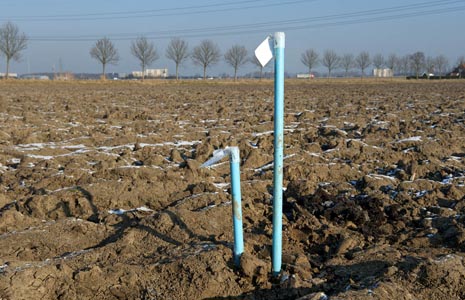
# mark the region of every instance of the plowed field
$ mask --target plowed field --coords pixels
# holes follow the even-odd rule
[[[420,82],[397,80],[358,80],[287,81],[285,89],[285,123],[283,269],[281,278],[272,278],[270,253],[272,228],[273,86],[272,81],[224,82],[68,82],[0,82],[0,299],[300,299],[465,299],[465,81]],[[246,252],[242,256],[241,268],[235,268],[232,259],[232,226],[229,167],[227,159],[210,168],[200,168],[215,149],[239,145],[241,153],[241,179]]]

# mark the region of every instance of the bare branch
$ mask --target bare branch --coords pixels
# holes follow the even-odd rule
[[[353,68],[354,64],[354,56],[351,54],[345,54],[341,57],[341,61],[340,64],[345,71],[345,76],[347,77],[350,69]]]
[[[409,57],[408,55],[404,55],[404,56],[398,59],[398,67],[397,67],[401,73],[401,74],[406,75],[409,73],[410,67],[409,69],[410,64],[409,61]]]
[[[385,65],[385,61],[383,55],[378,53],[374,55],[372,61],[373,65],[376,69],[380,69]]]
[[[420,73],[424,67],[426,62],[426,59],[424,53],[420,51],[419,51],[417,52],[416,52],[409,57],[411,66],[418,80]]]
[[[335,51],[331,50],[326,50],[323,55],[322,62],[322,63],[328,70],[328,77],[332,76],[331,75],[331,71],[336,68],[338,67],[340,60],[339,56],[337,55]]]
[[[371,63],[369,53],[365,51],[363,51],[356,57],[355,62],[356,66],[361,70],[361,76],[363,77],[365,74],[365,69],[369,67]]]
[[[440,55],[435,58],[435,62],[436,70],[437,72],[441,79],[442,77],[445,73],[449,63],[448,59],[443,55]]]
[[[199,65],[203,67],[203,78],[206,79],[206,69],[211,65],[215,64],[219,61],[220,57],[220,51],[217,45],[210,40],[203,40],[200,45],[194,48],[192,55],[192,59],[195,65]]]
[[[398,58],[396,55],[397,54],[390,54],[385,62],[387,67],[393,71],[393,75],[394,74],[396,69],[397,69],[399,59]]]
[[[166,57],[171,60],[175,62],[176,66],[176,79],[178,79],[178,74],[179,66],[189,57],[188,48],[188,43],[185,41],[178,38],[173,38],[170,42],[166,51]]]
[[[238,68],[246,63],[247,63],[247,51],[245,47],[243,46],[235,45],[226,52],[224,56],[226,62],[234,68],[234,80],[237,80],[237,72]]]
[[[131,51],[132,55],[136,57],[139,61],[142,69],[142,80],[144,80],[146,67],[150,66],[153,62],[157,60],[159,57],[158,53],[153,43],[149,42],[146,37],[140,37],[131,43]]]
[[[263,76],[263,70],[264,68],[261,63],[255,55],[254,53],[252,56],[252,57],[249,58],[249,62],[258,67],[259,67],[260,71],[259,79],[261,80]]]
[[[314,68],[318,63],[318,54],[316,51],[312,49],[307,49],[301,56],[301,62],[308,68],[308,72],[310,75],[312,68]]]
[[[105,66],[108,64],[117,64],[119,60],[118,52],[114,45],[108,38],[104,37],[104,38],[98,40],[92,48],[91,47],[90,53],[91,57],[99,61],[102,65],[102,77],[105,78]]]

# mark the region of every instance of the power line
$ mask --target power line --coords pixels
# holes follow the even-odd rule
[[[152,10],[144,10],[117,12],[90,13],[76,14],[71,14],[49,15],[38,15],[16,16],[10,16],[9,18],[13,19],[46,18],[44,19],[51,18],[78,17],[97,16],[120,15],[137,14],[146,13],[150,13],[168,11],[185,10],[192,9],[207,8],[225,6],[247,3],[261,2],[267,0],[244,0],[240,1],[226,2],[215,4],[203,5],[189,6],[169,8],[164,8]]]
[[[141,33],[119,33],[110,35],[113,37],[130,37],[143,35],[144,36],[149,35],[156,36],[154,35],[177,34],[182,34],[198,32],[207,32],[238,29],[247,28],[247,29],[254,28],[255,30],[259,27],[266,27],[272,25],[285,25],[303,23],[310,23],[318,21],[333,20],[339,20],[343,18],[361,17],[369,15],[370,16],[386,14],[388,12],[394,12],[439,6],[444,6],[445,2],[449,2],[449,4],[458,3],[462,3],[464,2],[455,0],[453,1],[433,1],[429,2],[391,7],[379,9],[374,9],[356,12],[313,17],[307,18],[302,18],[279,21],[274,21],[257,23],[226,26],[220,26],[204,28],[196,28],[175,30],[153,31]],[[82,38],[99,37],[102,35],[80,35],[71,37],[55,36],[51,37],[52,38]],[[49,38],[49,36],[36,36],[36,38]]]
[[[457,7],[449,8],[427,11],[407,13],[390,16],[385,16],[369,18],[347,21],[331,22],[319,24],[311,26],[302,26],[286,27],[287,30],[292,30],[309,29],[309,28],[313,29],[325,27],[339,26],[346,25],[363,24],[391,20],[403,19],[411,17],[415,17],[431,15],[440,14],[463,11],[465,10],[465,6],[461,6]]]
[[[412,5],[406,5],[348,13],[297,19],[228,26],[222,26],[203,28],[172,30],[160,31],[141,33],[131,33],[106,35],[115,40],[130,40],[137,36],[143,35],[152,39],[166,39],[175,36],[186,37],[214,36],[225,35],[246,34],[264,32],[268,32],[274,29],[279,30],[290,30],[313,29],[325,27],[358,24],[400,19],[437,14],[441,14],[465,10],[465,6],[444,7],[445,2],[452,4],[464,1],[433,1]],[[93,41],[92,37],[98,37],[93,35],[70,36],[53,36],[31,37],[30,40],[37,41]],[[423,10],[418,11],[418,8],[432,8],[436,7],[435,9]]]
[[[126,12],[101,13],[89,14],[57,15],[41,16],[30,16],[2,17],[0,19],[16,21],[40,22],[71,21],[91,21],[104,20],[145,18],[174,16],[179,16],[214,13],[219,12],[226,12],[250,9],[268,7],[282,6],[307,2],[313,2],[318,0],[296,0],[283,2],[281,1],[274,3],[267,2],[262,4],[248,5],[244,6],[220,8],[216,8],[214,7],[220,7],[259,2],[263,2],[264,0],[247,1],[239,1],[227,3],[223,3],[212,5],[204,5],[162,9]]]

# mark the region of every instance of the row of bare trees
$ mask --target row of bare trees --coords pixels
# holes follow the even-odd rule
[[[202,67],[203,71],[203,78],[206,79],[207,68],[219,62],[221,58],[221,53],[219,48],[212,40],[204,40],[189,53],[188,42],[178,38],[174,38],[170,42],[166,50],[165,56],[174,62],[176,67],[176,79],[179,79],[179,68],[187,59],[191,58],[194,64]],[[142,70],[143,79],[147,67],[149,66],[159,58],[159,54],[153,43],[149,41],[146,37],[140,37],[131,43],[131,54],[138,59]],[[102,65],[102,76],[105,76],[105,68],[107,64],[117,64],[119,60],[118,51],[110,39],[106,38],[98,39],[90,51],[91,57],[99,61]],[[237,79],[237,73],[238,69],[249,61],[247,56],[248,52],[244,46],[234,45],[224,55],[224,59],[234,70],[234,78]]]
[[[352,69],[358,69],[362,77],[365,76],[365,71],[371,66],[377,69],[388,68],[394,72],[401,75],[413,74],[418,78],[422,72],[432,73],[436,73],[442,76],[446,73],[449,67],[449,60],[443,55],[439,55],[435,57],[426,57],[424,53],[420,51],[400,57],[395,54],[391,54],[386,58],[381,54],[375,54],[372,58],[368,52],[363,51],[356,56],[350,53],[339,55],[333,50],[325,50],[322,57],[313,49],[307,49],[301,56],[301,61],[308,69],[309,73],[320,64],[326,68],[328,72],[328,77],[331,77],[331,73],[336,69],[343,69],[346,77]],[[461,65],[465,59],[462,57],[458,59],[457,65]]]
[[[179,79],[179,68],[189,57],[197,65],[202,66],[204,80],[206,77],[206,72],[207,68],[219,62],[221,55],[219,47],[212,40],[204,40],[189,53],[188,42],[178,38],[174,38],[170,42],[166,51],[166,57],[174,62],[176,66],[176,78]],[[21,57],[21,52],[27,48],[27,38],[25,34],[20,32],[18,27],[10,22],[6,22],[0,29],[0,52],[6,59],[6,79],[9,75],[9,68],[11,60],[19,61]],[[145,37],[140,37],[131,42],[130,50],[132,55],[139,61],[142,71],[142,78],[144,79],[146,68],[152,64],[160,57],[159,53],[154,44]],[[98,39],[90,50],[90,56],[100,62],[102,66],[102,77],[105,77],[106,66],[110,64],[117,64],[120,59],[117,48],[109,38]],[[237,72],[239,68],[250,60],[247,57],[247,49],[243,46],[235,45],[228,50],[224,55],[224,60],[234,68],[234,78],[237,79]],[[254,60],[251,61],[260,64]]]
[[[388,68],[395,73],[404,75],[413,74],[418,78],[422,72],[439,74],[440,77],[449,69],[449,60],[443,55],[433,57],[427,56],[420,51],[404,56],[390,55],[386,58],[381,54],[376,54],[371,58],[369,52],[363,51],[356,56],[350,53],[341,55],[330,49],[325,51],[321,56],[313,49],[307,49],[301,56],[301,61],[308,69],[309,73],[320,64],[327,68],[329,78],[334,70],[343,69],[346,77],[353,68],[361,71],[361,77],[365,76],[365,71],[372,65],[375,69]],[[186,41],[175,37],[170,42],[166,50],[165,56],[174,62],[176,67],[176,78],[179,79],[179,67],[190,58],[194,64],[202,67],[204,80],[208,68],[219,62],[222,56],[218,45],[210,40],[204,40],[190,51]],[[25,34],[20,32],[18,26],[8,21],[0,29],[0,54],[6,58],[6,77],[8,78],[11,60],[20,61],[22,51],[27,48],[27,38]],[[144,77],[146,69],[160,57],[159,53],[154,44],[145,37],[140,37],[131,42],[130,50],[132,55],[139,61],[142,71],[142,76]],[[96,41],[90,51],[91,57],[99,61],[102,65],[102,75],[104,75],[107,64],[117,64],[120,59],[117,49],[111,40],[105,37]],[[249,62],[260,67],[260,78],[264,69],[255,57],[248,58],[248,52],[244,46],[234,44],[223,56],[224,61],[234,69],[234,79],[236,79],[239,68]],[[465,59],[462,55],[457,61],[457,65],[463,67],[465,63]]]

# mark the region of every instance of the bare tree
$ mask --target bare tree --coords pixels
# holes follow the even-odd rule
[[[224,58],[226,62],[234,68],[234,79],[236,82],[237,78],[237,71],[239,67],[247,63],[247,51],[245,47],[244,46],[234,45],[225,53]]]
[[[345,71],[345,77],[347,77],[350,69],[353,68],[354,64],[354,55],[352,54],[344,54],[341,58],[341,63],[340,63],[342,67]]]
[[[363,51],[355,58],[355,63],[357,67],[361,70],[361,73],[362,79],[365,74],[365,69],[369,67],[371,63],[369,52]]]
[[[419,51],[411,55],[410,56],[409,58],[411,67],[414,72],[417,79],[419,78],[419,75],[420,73],[423,69],[425,65],[425,56],[423,52]]]
[[[387,67],[392,70],[393,76],[396,70],[397,72],[398,60],[399,60],[396,54],[390,54],[386,60],[386,62],[385,62]]]
[[[339,56],[337,55],[335,51],[331,50],[326,50],[323,55],[322,59],[322,63],[328,70],[328,77],[332,76],[331,75],[331,71],[336,68],[338,67],[340,60]]]
[[[436,69],[440,79],[442,78],[442,77],[445,73],[449,63],[447,58],[443,55],[440,55],[435,58],[435,63]]]
[[[10,22],[6,22],[0,29],[0,51],[6,58],[6,71],[5,78],[8,79],[9,75],[9,68],[11,60],[19,61],[21,58],[21,51],[27,48],[27,38],[25,34],[19,32],[19,28],[14,24]]]
[[[401,72],[403,75],[407,75],[409,73],[410,69],[410,59],[408,55],[405,55],[399,59],[398,62],[398,67]]]
[[[211,65],[215,64],[219,61],[220,57],[220,51],[217,45],[210,40],[203,40],[200,45],[194,48],[192,55],[192,59],[195,65],[199,65],[203,67],[203,78],[206,79],[206,69]]]
[[[461,56],[457,58],[456,66],[457,64],[457,66],[464,65],[465,65],[465,56]]]
[[[377,69],[381,69],[385,64],[385,62],[384,58],[382,54],[375,54],[373,57],[372,62],[373,66]]]
[[[425,60],[425,68],[427,73],[428,79],[430,75],[430,74],[434,74],[434,72],[436,67],[435,63],[436,64],[435,58],[431,56],[427,56]]]
[[[166,51],[166,57],[171,60],[175,62],[176,66],[176,78],[178,81],[179,67],[189,56],[188,49],[188,43],[185,41],[181,39],[177,38],[173,38],[170,42]]]
[[[319,56],[317,52],[313,49],[307,49],[301,56],[301,61],[308,69],[308,73],[311,74],[311,70],[318,65],[318,58]]]
[[[117,64],[119,60],[118,52],[113,43],[108,38],[104,37],[104,38],[98,40],[92,48],[91,47],[90,53],[91,57],[99,61],[102,65],[102,79],[105,79],[105,68],[107,64]]]
[[[150,66],[153,62],[157,60],[159,57],[158,53],[153,43],[149,42],[146,37],[140,37],[131,43],[131,51],[132,55],[136,57],[139,60],[142,71],[142,80],[144,80],[145,76],[146,67]]]
[[[259,79],[261,80],[263,75],[263,70],[264,68],[260,62],[255,55],[251,55],[253,56],[249,59],[249,63],[250,62],[254,65],[260,68],[260,75]]]

